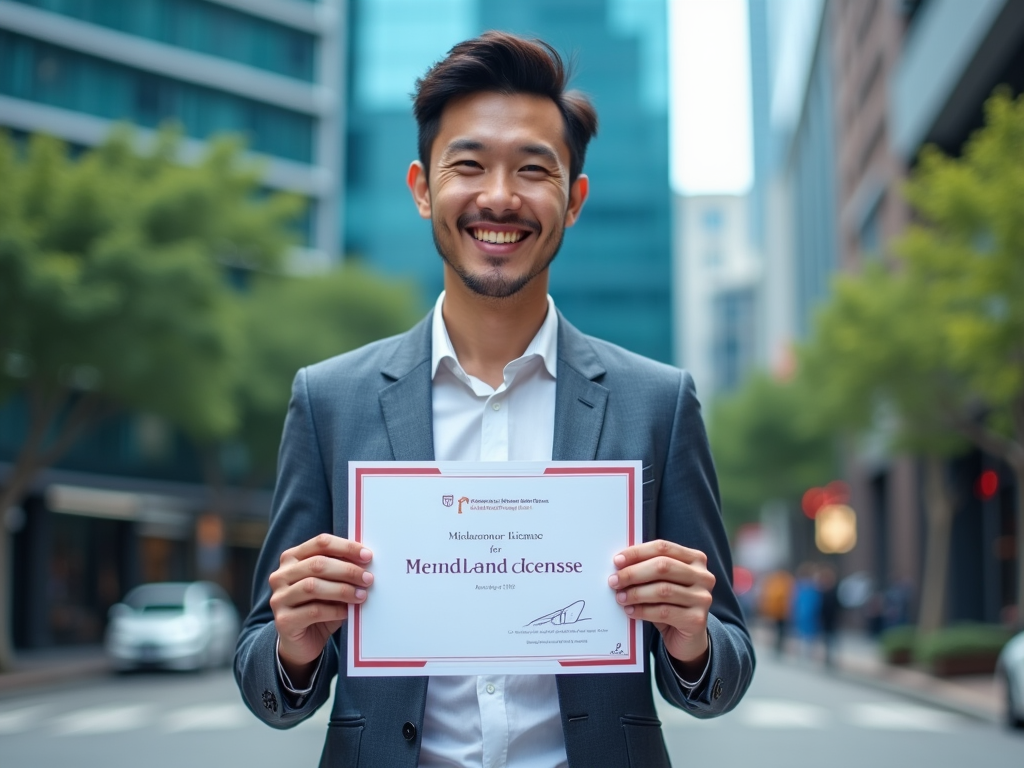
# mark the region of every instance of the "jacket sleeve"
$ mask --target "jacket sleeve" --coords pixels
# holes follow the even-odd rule
[[[706,553],[708,568],[716,578],[707,628],[711,647],[710,665],[701,683],[692,692],[681,687],[659,633],[654,640],[655,675],[659,690],[667,701],[699,718],[707,718],[726,713],[736,706],[750,684],[755,664],[753,646],[737,599],[732,588],[732,563],[728,540],[721,517],[718,484],[692,378],[682,371],[658,503],[657,536]]]
[[[308,393],[306,373],[303,368],[295,377],[279,453],[277,479],[273,500],[269,528],[255,569],[252,608],[242,627],[235,654],[234,674],[245,703],[257,717],[276,728],[292,727],[313,714],[328,698],[331,680],[337,671],[338,653],[333,640],[327,643],[326,652],[309,695],[296,707],[284,687],[278,673],[276,652],[277,634],[269,601],[271,594],[268,578],[279,565],[281,553],[323,532],[332,532],[332,504],[330,486],[320,451]]]

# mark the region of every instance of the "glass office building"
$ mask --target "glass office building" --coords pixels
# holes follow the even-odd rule
[[[168,120],[179,124],[185,137],[185,161],[203,152],[205,139],[222,131],[242,134],[265,169],[264,186],[299,194],[311,201],[302,254],[320,264],[337,257],[343,113],[345,5],[335,0],[0,0],[0,127],[19,138],[38,132],[54,135],[79,150],[100,144],[119,120],[137,124],[143,136]],[[269,491],[226,489],[222,506],[212,503],[195,447],[161,420],[142,414],[123,414],[105,421],[51,468],[39,474],[12,523],[13,635],[19,647],[100,642],[107,609],[138,581],[193,579],[203,556],[218,566],[201,574],[228,586],[242,609],[247,605],[253,564],[265,530]],[[28,417],[25,402],[17,397],[0,405],[0,482],[4,481],[26,433]],[[201,529],[216,531],[215,543],[196,534]],[[216,549],[213,560],[202,552]]]
[[[442,271],[430,237],[429,224],[417,216],[404,181],[407,167],[416,154],[416,129],[409,98],[416,78],[455,43],[492,28],[543,38],[564,54],[577,57],[574,86],[591,95],[599,111],[600,129],[588,152],[585,170],[591,179],[591,195],[578,224],[568,232],[552,271],[551,291],[561,311],[582,330],[662,361],[671,361],[671,197],[669,188],[668,89],[666,14],[665,0],[525,0],[515,3],[494,3],[472,0],[350,0],[349,121],[346,194],[346,254],[390,274],[413,277],[422,287],[428,302],[442,289]]]
[[[1,0],[0,5],[0,126],[22,133],[45,132],[82,147],[100,143],[117,121],[127,121],[149,130],[169,121],[178,122],[187,138],[186,152],[201,153],[203,140],[223,131],[241,134],[266,166],[266,186],[302,194],[311,202],[305,241],[321,260],[329,260],[337,251],[338,166],[341,107],[343,13],[340,0],[92,0]]]

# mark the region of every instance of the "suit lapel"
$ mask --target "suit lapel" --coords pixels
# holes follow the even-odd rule
[[[405,336],[392,358],[382,367],[382,374],[392,381],[380,390],[379,399],[393,455],[396,461],[432,461],[434,456],[432,425],[431,372],[430,368],[431,350],[430,338],[432,311]]]
[[[559,314],[558,337],[558,355],[554,437],[552,460],[595,460],[605,416],[608,390],[596,380],[606,372],[588,339]]]

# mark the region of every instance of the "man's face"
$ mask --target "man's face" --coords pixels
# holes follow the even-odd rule
[[[421,216],[431,219],[436,248],[449,269],[475,294],[501,299],[516,294],[547,269],[559,249],[565,227],[574,225],[587,194],[588,180],[582,175],[569,185],[569,149],[565,142],[563,118],[553,100],[529,94],[505,95],[485,91],[451,101],[443,110],[439,132],[431,149],[429,177],[420,162],[413,162],[407,179]]]

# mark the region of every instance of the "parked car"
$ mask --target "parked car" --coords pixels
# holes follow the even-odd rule
[[[230,664],[239,630],[239,616],[224,590],[211,582],[178,583],[147,583],[130,591],[121,603],[111,606],[105,646],[115,668],[121,671],[145,667],[155,667],[180,670],[194,670]]]
[[[997,665],[997,674],[1002,675],[1005,683],[1006,697],[1006,721],[1011,728],[1024,729],[1024,631],[1013,637],[1003,648],[998,658]]]

